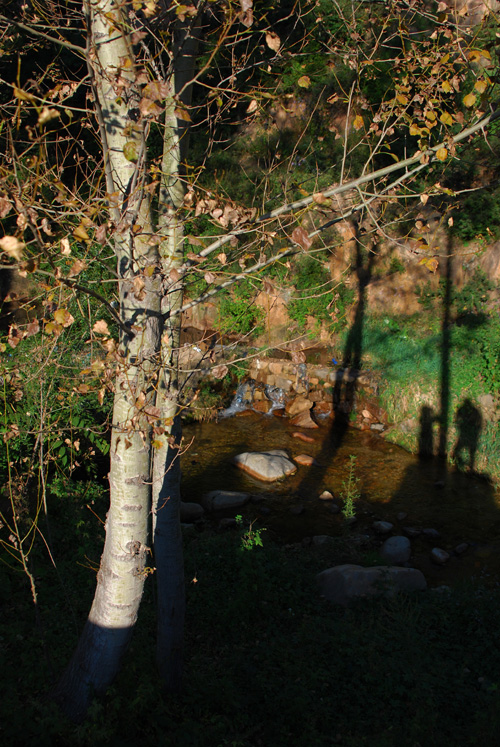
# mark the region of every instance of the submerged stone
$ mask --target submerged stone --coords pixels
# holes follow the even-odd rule
[[[238,467],[252,476],[263,481],[273,482],[284,477],[295,473],[297,469],[296,465],[290,460],[286,451],[277,449],[264,452],[245,452],[236,456],[233,461]]]

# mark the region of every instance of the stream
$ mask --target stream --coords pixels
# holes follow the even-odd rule
[[[500,582],[500,496],[485,476],[469,476],[432,460],[423,462],[399,447],[385,442],[379,434],[348,429],[339,447],[335,449],[331,436],[331,427],[325,424],[313,430],[301,431],[315,440],[306,444],[292,435],[298,430],[285,418],[246,411],[235,417],[227,417],[219,421],[184,425],[184,446],[188,447],[182,457],[182,500],[200,502],[203,493],[216,489],[246,491],[259,496],[259,500],[248,504],[240,512],[249,520],[258,519],[257,526],[264,527],[276,541],[293,544],[316,535],[345,536],[347,532],[373,554],[384,539],[375,536],[371,525],[376,519],[394,523],[393,535],[403,533],[403,527],[436,529],[441,536],[435,540],[422,534],[412,539],[411,565],[422,570],[430,585],[450,585],[470,578],[489,584]],[[262,451],[285,448],[291,457],[306,453],[317,460],[317,466],[298,466],[294,475],[276,483],[261,482],[240,471],[232,463],[233,456],[244,451]],[[318,498],[325,489],[331,492],[337,505],[341,506],[342,482],[347,478],[350,455],[356,456],[356,474],[360,481],[361,498],[356,505],[356,522],[346,530],[341,513],[332,513],[332,502]],[[433,564],[429,556],[432,547],[440,547],[452,555],[444,567]],[[467,548],[461,553],[455,552],[455,547],[467,542]],[[345,558],[344,562],[363,562],[362,560]],[[213,518],[221,519],[222,513]]]

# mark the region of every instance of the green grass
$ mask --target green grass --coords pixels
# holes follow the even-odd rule
[[[19,580],[12,582],[8,600],[4,602],[0,624],[4,715],[1,728],[4,741],[12,745],[34,742],[43,745],[129,745],[136,744],[184,747],[326,745],[334,744],[395,746],[434,745],[496,745],[500,723],[500,701],[498,692],[500,607],[496,594],[470,587],[447,593],[428,591],[414,596],[364,602],[346,611],[318,598],[314,575],[336,562],[337,545],[323,551],[284,549],[264,537],[264,548],[242,551],[239,531],[219,535],[201,534],[190,540],[186,548],[187,611],[185,690],[179,698],[163,699],[154,666],[154,595],[151,583],[147,590],[137,629],[122,672],[105,698],[93,706],[88,723],[78,727],[67,724],[45,697],[52,678],[25,589]],[[45,643],[55,675],[62,669],[76,640],[76,628],[56,582],[51,586],[51,570],[45,570],[42,603]],[[78,622],[82,624],[94,581],[93,574],[79,566],[72,587]],[[62,567],[69,580],[70,565]]]
[[[448,426],[448,453],[451,454],[458,437],[457,426],[457,412],[466,399],[481,412],[480,397],[490,393],[497,402],[500,385],[500,325],[495,314],[470,313],[447,326],[447,343],[443,345],[443,333],[437,311],[431,309],[413,318],[367,318],[363,328],[363,366],[379,374],[380,382],[380,400],[394,426],[388,437],[411,451],[418,451],[418,428],[409,428],[404,424],[411,419],[418,422],[423,405],[432,408],[434,417],[439,417],[442,405],[443,372],[448,365],[449,376],[443,387],[449,402]],[[476,464],[476,470],[485,472],[496,481],[500,480],[500,443],[496,434],[496,423],[487,420],[482,412]]]

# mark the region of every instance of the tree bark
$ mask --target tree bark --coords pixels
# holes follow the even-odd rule
[[[107,189],[110,196],[110,208],[115,224],[115,251],[117,258],[121,318],[130,329],[130,335],[122,331],[119,349],[114,354],[117,370],[110,456],[110,507],[106,521],[106,536],[94,600],[84,630],[72,659],[58,685],[55,696],[70,717],[78,721],[83,717],[94,694],[102,693],[115,677],[135,623],[143,591],[148,554],[148,528],[151,503],[151,409],[155,396],[154,379],[158,364],[161,329],[160,302],[160,281],[155,271],[144,272],[158,265],[158,248],[151,243],[152,229],[149,200],[141,187],[144,171],[146,135],[144,126],[137,123],[136,111],[141,97],[136,85],[132,52],[125,29],[127,21],[124,6],[111,0],[90,0],[86,6],[91,43],[89,51],[106,168]],[[124,156],[125,143],[132,143],[138,156],[135,161]]]

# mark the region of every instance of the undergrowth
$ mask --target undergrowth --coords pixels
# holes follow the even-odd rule
[[[43,638],[24,588],[14,579],[8,598],[4,598],[0,623],[4,715],[0,728],[4,743],[52,745],[156,745],[163,747],[275,746],[332,745],[428,746],[448,744],[496,746],[499,731],[500,607],[497,594],[471,587],[444,593],[431,591],[391,599],[365,600],[350,609],[337,608],[319,597],[314,576],[326,566],[319,550],[291,550],[268,542],[257,552],[242,552],[239,530],[218,535],[198,534],[186,543],[187,618],[185,684],[183,694],[164,699],[154,666],[155,605],[152,584],[148,585],[137,629],[122,672],[104,699],[94,704],[87,722],[77,727],[67,723],[46,697],[53,680],[68,660],[92,592],[94,574],[81,566],[75,568],[72,618],[54,570],[37,560],[38,569],[47,577],[41,603]],[[336,549],[333,543],[327,562],[334,565]]]

